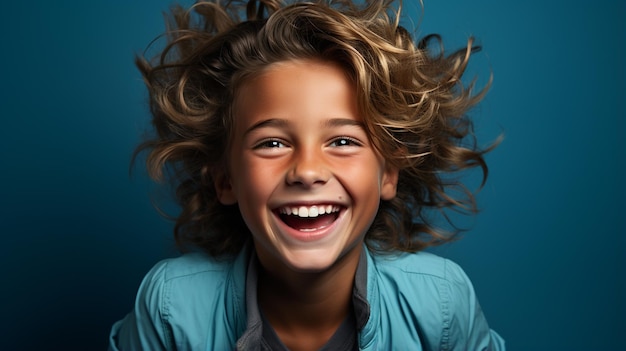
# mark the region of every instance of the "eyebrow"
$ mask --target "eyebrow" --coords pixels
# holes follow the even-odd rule
[[[272,127],[283,128],[288,126],[290,122],[284,119],[273,118],[271,119],[263,120],[255,124],[250,127],[244,132],[244,136],[258,129]],[[343,118],[331,118],[333,119],[325,120],[321,127],[328,127],[333,128],[345,126],[355,126],[364,129],[364,124],[361,122],[353,119]]]
[[[256,130],[261,128],[274,127],[285,127],[289,125],[288,121],[283,119],[279,119],[273,118],[274,119],[269,119],[263,120],[257,123],[256,123],[250,127],[244,132],[244,136]]]
[[[356,126],[362,128],[364,128],[364,123],[361,122],[353,119],[341,118],[335,118],[325,121],[323,125],[326,127],[331,127],[352,126]]]

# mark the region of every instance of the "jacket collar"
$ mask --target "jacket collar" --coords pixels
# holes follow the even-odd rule
[[[238,254],[234,262],[230,280],[232,295],[229,305],[234,307],[229,313],[229,320],[234,321],[235,325],[236,335],[241,335],[236,343],[237,350],[260,350],[262,334],[262,320],[258,308],[256,289],[258,280],[257,261],[256,254],[252,245],[248,245]],[[359,345],[362,350],[375,346],[378,321],[380,317],[379,306],[380,302],[377,281],[377,273],[372,255],[364,244],[355,276],[355,283],[353,291],[353,302],[359,338]]]
[[[380,316],[380,299],[378,281],[378,274],[374,260],[369,250],[365,247],[363,248],[361,260],[366,262],[363,264],[359,263],[360,267],[366,264],[366,279],[357,279],[357,281],[365,282],[366,287],[360,286],[356,284],[356,289],[362,289],[366,291],[364,298],[368,306],[368,310],[369,314],[366,322],[359,331],[359,346],[361,350],[376,349],[376,333],[378,329]],[[357,270],[357,275],[359,274],[359,270]]]

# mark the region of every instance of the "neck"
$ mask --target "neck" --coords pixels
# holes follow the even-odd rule
[[[307,335],[316,336],[317,340],[328,340],[339,326],[351,312],[354,278],[362,249],[358,249],[348,253],[327,271],[312,273],[306,273],[290,271],[286,272],[282,271],[278,273],[268,271],[261,266],[259,274],[258,295],[259,307],[284,343],[290,337]]]

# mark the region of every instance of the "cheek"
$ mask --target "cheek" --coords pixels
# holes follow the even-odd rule
[[[236,166],[233,170],[235,172],[233,176],[236,180],[236,191],[243,202],[253,202],[266,201],[276,187],[281,178],[280,170],[275,163],[256,160],[250,157],[240,156]]]
[[[336,174],[340,176],[344,182],[345,186],[352,188],[356,191],[364,192],[363,188],[369,189],[371,191],[365,193],[369,194],[374,190],[380,188],[383,171],[382,169],[383,165],[373,154],[372,155],[345,160],[340,160],[335,163]]]

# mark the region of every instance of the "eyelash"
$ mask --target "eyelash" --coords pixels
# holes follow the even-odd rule
[[[362,146],[362,143],[356,139],[349,137],[345,136],[341,136],[336,138],[331,141],[329,145],[337,144],[336,147],[347,146]],[[340,144],[337,143],[342,141],[344,141],[344,143]]]
[[[268,140],[264,140],[257,144],[254,148],[256,149],[269,148],[267,149],[274,148],[286,147],[285,143],[279,139],[266,139]]]

